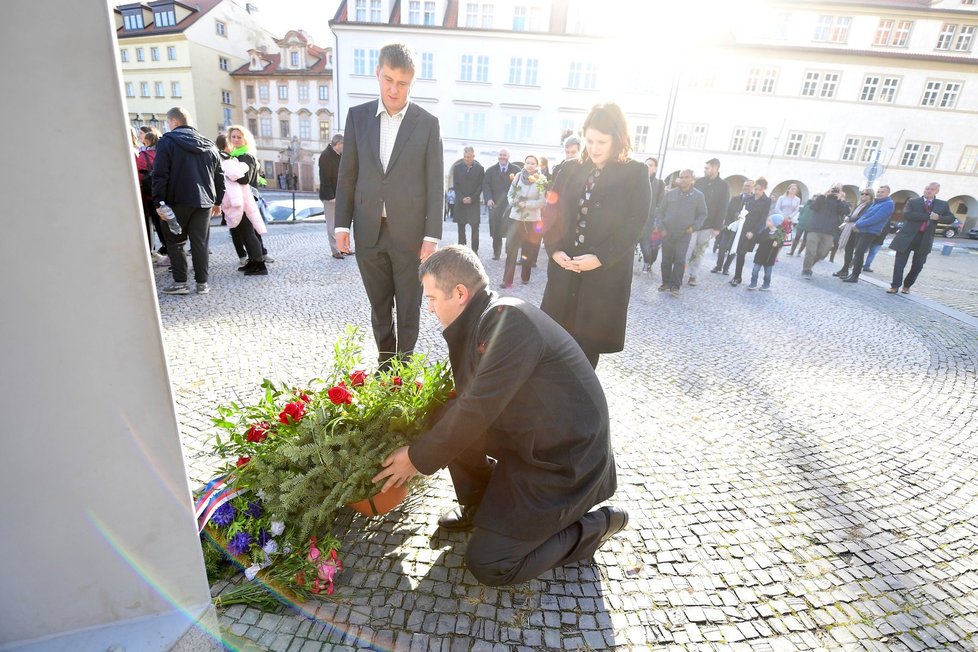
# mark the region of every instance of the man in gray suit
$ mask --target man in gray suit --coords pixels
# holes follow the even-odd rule
[[[421,291],[418,275],[419,264],[434,252],[442,235],[443,193],[443,152],[438,119],[408,100],[416,69],[410,50],[403,44],[390,44],[380,50],[376,74],[380,88],[380,98],[349,109],[344,134],[344,149],[337,182],[335,229],[337,246],[342,253],[350,251],[350,229],[352,225],[357,245],[355,255],[371,307],[371,322],[382,368],[393,358],[411,355],[417,340],[420,317]]]

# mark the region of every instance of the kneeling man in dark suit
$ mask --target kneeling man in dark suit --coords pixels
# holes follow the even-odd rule
[[[625,527],[629,518],[624,510],[610,506],[591,508],[612,496],[617,486],[606,399],[596,374],[576,341],[540,309],[516,297],[502,297],[488,290],[489,279],[478,257],[466,247],[450,246],[435,252],[422,263],[419,272],[428,306],[443,325],[458,397],[447,404],[434,426],[411,446],[398,449],[389,456],[373,482],[384,482],[383,490],[400,485],[420,472],[429,476],[444,466],[449,467],[460,508],[439,518],[439,525],[446,530],[473,530],[465,555],[467,567],[480,582],[491,586],[523,583],[553,568],[589,558],[605,541]]]

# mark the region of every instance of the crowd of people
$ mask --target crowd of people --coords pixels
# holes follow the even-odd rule
[[[333,259],[355,258],[370,307],[370,321],[378,353],[378,373],[396,371],[417,345],[422,301],[442,325],[458,393],[416,443],[390,453],[375,480],[381,490],[448,467],[459,506],[439,519],[440,528],[472,531],[465,557],[468,569],[483,583],[495,585],[526,581],[549,569],[590,557],[604,542],[628,525],[628,512],[613,506],[594,507],[614,495],[616,484],[607,403],[595,372],[600,356],[623,350],[637,247],[647,274],[661,252],[662,291],[678,296],[684,285],[696,287],[704,256],[717,255],[713,273],[733,275],[730,286],[741,286],[748,254],[754,253],[747,290],[770,290],[775,263],[787,242],[790,256],[804,253],[803,276],[811,279],[815,264],[839,248],[846,252],[839,278],[854,284],[871,260],[894,210],[888,187],[863,191],[855,208],[848,205],[838,183],[803,204],[794,183],[772,202],[764,177],[747,181],[733,198],[716,159],[707,160],[702,177],[685,168],[669,186],[657,178],[657,160],[633,161],[625,115],[613,102],[594,106],[583,122],[580,136],[565,139],[565,160],[551,169],[546,160],[530,153],[519,164],[501,147],[497,162],[484,169],[470,146],[450,170],[451,187],[446,195],[439,119],[409,99],[415,71],[413,53],[400,43],[381,48],[376,71],[380,97],[349,109],[343,135],[334,137],[320,159],[320,197],[324,203]],[[190,240],[197,293],[207,292],[209,218],[224,212],[246,275],[268,274],[260,235],[265,232],[256,191],[260,176],[251,133],[233,125],[218,147],[194,130],[185,111],[176,107],[166,114],[169,131],[161,137],[147,131],[137,160],[149,182],[144,202],[148,238],[155,229],[166,249],[174,279],[164,294],[189,294],[184,242]],[[897,253],[891,292],[908,292],[926,260],[937,221],[951,215],[946,202],[935,199],[940,185],[932,183],[903,209],[904,225],[890,245]],[[488,213],[493,259],[506,255],[500,289],[512,289],[517,265],[522,283],[528,283],[542,245],[547,259],[546,283],[540,307],[494,292],[478,253],[482,204]],[[459,244],[438,249],[446,215],[457,223]],[[902,274],[911,253],[915,256],[908,275]]]

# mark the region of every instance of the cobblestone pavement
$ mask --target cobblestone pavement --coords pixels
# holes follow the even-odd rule
[[[631,524],[597,553],[596,562],[560,568],[521,586],[497,589],[480,586],[463,566],[465,535],[436,536],[435,517],[452,503],[448,474],[436,474],[425,493],[381,519],[355,519],[342,549],[346,565],[332,599],[272,614],[236,605],[219,612],[228,639],[241,648],[297,651],[370,649],[427,650],[978,650],[978,425],[974,418],[978,345],[973,328],[867,283],[844,286],[829,275],[832,266],[819,264],[813,281],[802,281],[798,259],[789,258],[776,266],[772,293],[751,292],[722,283],[729,278],[707,273],[677,298],[656,292],[659,276],[636,273],[625,353],[603,357],[598,370],[609,400],[620,479],[614,502],[630,510]],[[354,261],[329,259],[322,223],[273,227],[265,241],[276,260],[268,277],[241,277],[225,228],[213,229],[211,294],[160,298],[161,315],[191,482],[196,485],[211,476],[216,462],[208,455],[214,406],[237,398],[251,400],[262,377],[303,382],[329,364],[332,341],[347,323],[367,324],[368,312]],[[419,348],[441,356],[446,351],[435,319],[425,312]],[[543,268],[514,293],[538,304],[546,278]],[[502,278],[501,261],[487,262],[494,284]],[[933,256],[924,276],[939,269]]]

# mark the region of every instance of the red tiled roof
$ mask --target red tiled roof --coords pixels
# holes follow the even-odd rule
[[[261,70],[250,70],[250,61],[231,72],[231,77],[248,76],[262,77],[267,76],[294,76],[298,77],[312,75],[332,77],[332,69],[328,67],[328,50],[313,45],[307,47],[307,53],[317,57],[317,61],[305,68],[297,70],[281,68],[281,54],[275,54],[261,53],[261,59],[269,63]]]
[[[126,30],[124,26],[117,29],[117,38],[127,38],[137,36],[180,33],[184,31],[224,0],[198,0],[192,5],[175,0],[174,4],[189,9],[192,13],[174,26],[157,29],[152,21],[146,24],[142,30]],[[115,11],[120,14],[122,8],[149,8],[148,3],[129,3],[116,6]]]

